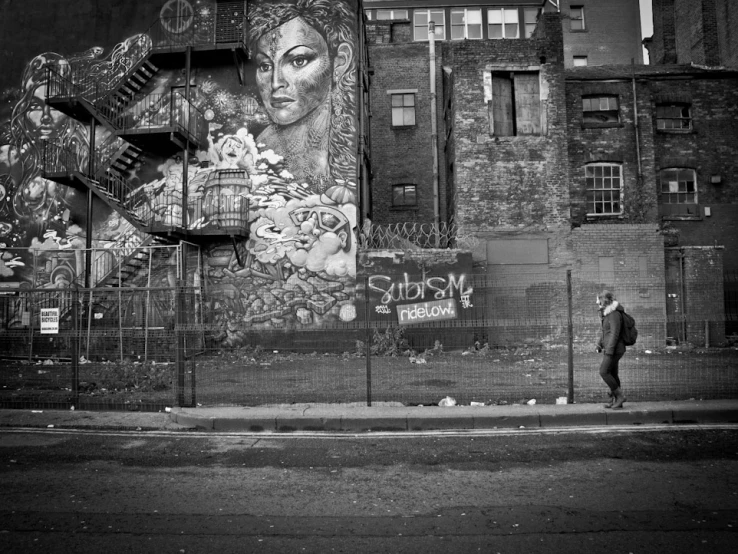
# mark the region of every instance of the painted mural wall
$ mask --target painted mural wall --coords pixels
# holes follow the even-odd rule
[[[291,0],[248,3],[249,59],[234,64],[233,59],[193,54],[189,99],[205,119],[196,154],[185,161],[181,153],[165,159],[143,150],[123,175],[161,221],[182,221],[182,192],[186,169],[189,229],[208,224],[208,213],[193,206],[207,197],[214,174],[231,169],[243,170],[225,193],[249,202],[250,239],[236,244],[215,244],[206,249],[202,275],[187,281],[203,285],[213,323],[222,326],[224,341],[237,344],[241,331],[290,327],[317,327],[336,322],[347,323],[355,320],[357,165],[357,9],[354,0]],[[50,143],[74,152],[78,168],[85,170],[91,153],[121,148],[121,140],[99,125],[91,148],[89,127],[46,105],[47,67],[61,75],[101,77],[132,66],[152,39],[143,32],[115,45],[93,45],[81,53],[40,52],[27,64],[20,83],[2,93],[0,112],[0,288],[66,286],[79,281],[85,264],[76,249],[84,247],[86,234],[92,232],[93,246],[117,248],[135,233],[131,225],[122,215],[96,200],[92,221],[86,221],[86,194],[43,178],[41,164]],[[212,32],[224,8],[213,0],[163,0],[158,31],[186,44]],[[183,64],[159,67],[127,114],[143,127],[170,113],[169,105],[187,86]],[[157,268],[165,280],[171,269]],[[226,2],[237,10],[240,2]]]

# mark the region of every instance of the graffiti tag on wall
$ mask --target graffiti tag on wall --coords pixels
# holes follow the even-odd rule
[[[466,281],[466,275],[459,275],[449,274],[445,277],[437,276],[426,277],[419,280],[412,280],[408,273],[404,273],[402,278],[398,280],[386,275],[371,275],[368,280],[368,286],[371,291],[381,293],[381,304],[386,305],[401,302],[423,300],[429,297],[438,300],[451,298],[458,294],[463,300],[464,307],[471,307],[469,299],[474,290]]]

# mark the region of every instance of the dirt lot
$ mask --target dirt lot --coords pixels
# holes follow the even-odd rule
[[[539,403],[554,403],[557,397],[566,396],[569,378],[567,350],[560,348],[515,348],[477,351],[429,352],[419,356],[372,356],[369,372],[366,358],[356,353],[333,354],[301,353],[247,349],[198,356],[186,361],[183,394],[185,405],[254,405],[297,402],[365,402],[369,382],[373,401],[398,401],[407,404],[434,404],[447,395],[464,405],[473,401],[494,404],[524,402],[534,398]],[[131,361],[80,364],[79,399],[72,395],[72,367],[70,362],[49,360],[37,363],[3,360],[0,364],[0,407],[42,407],[103,409],[154,410],[177,404],[175,364]],[[738,347],[716,349],[695,349],[631,350],[621,362],[621,378],[628,398],[633,401],[680,399],[738,398]],[[597,373],[600,357],[596,353],[576,352],[573,357],[574,399],[580,403],[601,401],[606,389]]]

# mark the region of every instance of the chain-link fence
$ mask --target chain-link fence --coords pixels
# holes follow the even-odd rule
[[[526,402],[553,403],[562,398],[577,402],[600,401],[607,391],[597,372],[601,358],[594,350],[600,326],[595,297],[603,287],[601,277],[562,274],[519,275],[515,280],[474,275],[443,283],[427,281],[421,291],[416,283],[386,291],[358,280],[355,302],[333,303],[291,287],[274,288],[270,299],[205,287],[25,289],[0,297],[0,406],[11,407],[154,410],[174,405],[254,405],[302,402],[401,402],[409,405],[436,404],[447,395],[461,404],[476,402],[491,404]],[[633,401],[699,398],[734,398],[738,396],[738,342],[726,329],[722,283],[703,283],[686,288],[674,283],[637,279],[609,287],[637,321],[639,340],[622,359],[620,373],[626,395]],[[336,317],[347,305],[355,317]],[[248,307],[244,316],[233,303]]]

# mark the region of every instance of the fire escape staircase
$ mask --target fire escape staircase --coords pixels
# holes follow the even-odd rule
[[[231,177],[211,179],[218,187],[196,199],[200,206],[182,206],[182,192],[171,193],[169,198],[152,198],[146,187],[134,187],[125,176],[144,152],[169,157],[182,152],[195,153],[206,128],[205,116],[183,95],[173,90],[168,94],[145,94],[146,88],[159,70],[157,64],[171,66],[173,55],[181,56],[188,48],[208,52],[232,51],[241,77],[240,62],[247,56],[245,2],[218,0],[216,13],[210,15],[211,20],[192,23],[203,14],[183,14],[157,20],[148,31],[127,42],[124,52],[114,60],[97,66],[95,70],[69,68],[65,73],[49,67],[46,104],[84,123],[102,125],[110,134],[104,144],[105,148],[96,147],[93,168],[80,167],[79,155],[67,146],[48,142],[44,144],[43,177],[82,190],[89,190],[124,217],[139,232],[153,234],[168,240],[236,239],[248,237],[248,202],[244,201],[232,202],[233,192],[220,186]],[[191,227],[192,221],[186,223],[182,208],[193,214],[211,213],[211,221],[203,224],[202,218],[189,217],[198,224]],[[210,34],[177,32],[190,27],[212,29]],[[223,190],[227,198],[214,199]],[[218,212],[226,209],[232,210],[225,215]],[[168,208],[162,212],[162,204]]]

